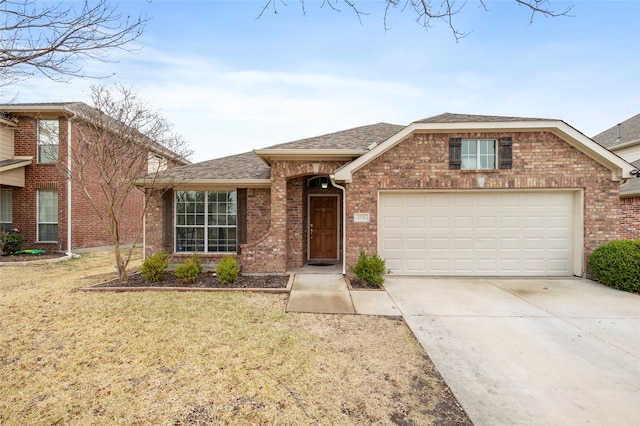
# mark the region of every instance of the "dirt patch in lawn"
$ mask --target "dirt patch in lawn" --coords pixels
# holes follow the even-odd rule
[[[468,425],[472,424],[402,319],[370,316],[284,313],[288,294],[221,292],[78,292],[79,289],[116,275],[112,253],[92,253],[54,264],[10,265],[0,268],[0,316],[2,323],[0,346],[0,425],[44,424],[213,425],[223,424],[292,425]],[[140,267],[139,258],[132,266]]]

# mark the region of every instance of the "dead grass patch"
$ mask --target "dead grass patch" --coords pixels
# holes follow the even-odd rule
[[[270,294],[147,292],[135,293],[91,293],[75,291],[116,273],[111,253],[94,253],[51,265],[2,266],[0,282],[0,425],[29,424],[125,424],[129,425],[284,424],[385,424],[416,425],[471,424],[402,320],[378,317],[300,314],[284,314],[288,295]]]

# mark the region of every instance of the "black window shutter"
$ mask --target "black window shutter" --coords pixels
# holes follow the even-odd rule
[[[453,138],[453,137],[449,139],[449,169],[456,170],[461,169],[461,144],[462,138]]]
[[[512,137],[500,137],[499,140],[499,169],[512,169]]]

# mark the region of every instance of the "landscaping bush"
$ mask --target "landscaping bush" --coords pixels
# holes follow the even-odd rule
[[[141,269],[141,274],[144,279],[148,282],[156,282],[161,281],[164,277],[164,273],[167,268],[169,264],[167,259],[168,255],[165,251],[161,251],[146,258],[143,263]]]
[[[640,292],[640,240],[618,240],[602,245],[593,251],[588,260],[590,271],[597,280],[606,285],[614,288],[631,292]]]
[[[234,281],[238,278],[240,272],[240,268],[236,259],[234,256],[224,256],[216,267],[216,273],[218,280],[224,284],[228,284]]]
[[[200,258],[196,253],[193,256],[185,260],[183,264],[176,266],[175,270],[175,274],[178,279],[184,283],[189,283],[193,282],[197,278],[201,271],[201,263]]]
[[[364,251],[360,251],[359,258],[356,264],[352,269],[358,278],[366,282],[370,285],[378,287],[381,287],[384,282],[384,275],[392,272],[386,268],[386,262],[375,253],[368,257]]]
[[[6,233],[0,233],[0,253],[3,255],[10,255],[22,250],[25,242],[25,237],[23,234],[16,232],[10,232]]]

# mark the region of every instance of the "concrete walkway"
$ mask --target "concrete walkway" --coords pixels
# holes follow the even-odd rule
[[[329,314],[354,314],[392,316],[401,316],[400,311],[386,291],[349,290],[341,273],[296,273],[292,287],[286,312],[322,313]]]

